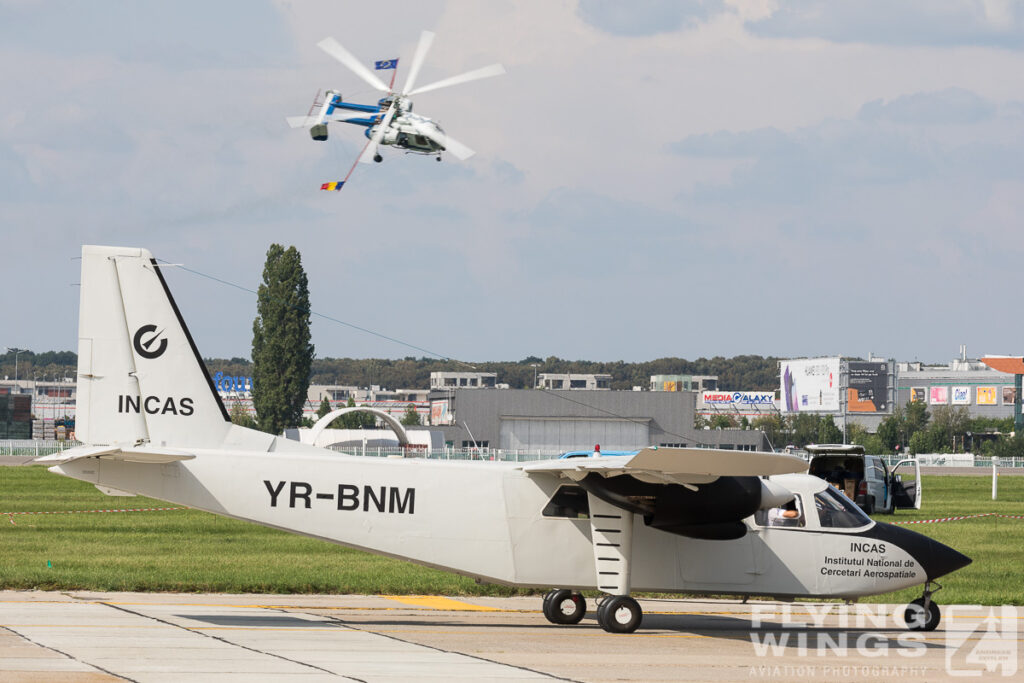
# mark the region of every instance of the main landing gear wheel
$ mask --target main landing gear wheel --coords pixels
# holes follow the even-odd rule
[[[382,162],[382,156],[378,154],[374,154],[373,161],[378,163]]]
[[[940,610],[937,604],[930,599],[926,600],[929,606],[925,607],[925,598],[924,597],[913,600],[908,605],[904,613],[904,619],[909,629],[917,631],[933,631],[938,626],[940,619]]]
[[[550,623],[561,625],[570,625],[579,623],[586,614],[586,605],[585,600],[581,594],[567,589],[558,589],[547,592],[543,600],[543,613]]]
[[[643,615],[640,605],[630,596],[620,595],[609,597],[602,601],[597,610],[597,620],[604,630],[613,633],[631,633],[637,630],[641,623]]]

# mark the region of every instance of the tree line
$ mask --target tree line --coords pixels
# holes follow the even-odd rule
[[[922,402],[909,402],[904,406],[895,408],[892,414],[884,417],[874,435],[861,425],[852,423],[847,426],[846,443],[862,445],[870,454],[905,454],[970,452],[987,456],[1006,457],[1024,457],[1024,434],[1014,434],[1013,417],[995,418],[971,417],[967,406],[936,406],[932,411]],[[697,427],[750,428],[762,430],[777,450],[789,445],[800,448],[812,443],[842,443],[844,434],[831,416],[807,413],[775,414],[762,416],[750,421],[727,415],[716,415],[709,419],[698,416]]]
[[[694,360],[666,358],[643,362],[566,360],[553,356],[544,359],[532,356],[516,361],[486,361],[467,363],[449,360],[407,357],[400,359],[313,358],[308,378],[311,384],[331,384],[365,387],[376,385],[392,389],[428,388],[431,371],[494,372],[498,381],[516,389],[533,388],[535,373],[608,374],[612,376],[611,389],[628,390],[637,385],[648,389],[651,375],[710,375],[719,377],[718,386],[728,390],[757,391],[774,391],[778,389],[778,358],[749,355],[728,358],[719,356]],[[35,354],[26,350],[18,356],[18,376],[24,378],[46,372],[48,376],[75,376],[78,355],[70,351]],[[203,361],[211,377],[218,371],[228,376],[253,377],[253,363],[246,358],[233,357],[229,359],[207,358]],[[0,355],[0,374],[14,376],[14,353]]]
[[[544,359],[532,356],[516,361],[477,361],[470,363],[448,360],[408,357],[397,359],[316,358],[312,360],[310,383],[317,384],[367,387],[375,385],[392,389],[423,389],[428,387],[431,372],[495,372],[498,382],[515,389],[533,388],[536,374],[548,373],[565,374],[608,374],[612,376],[611,389],[629,390],[636,386],[648,388],[652,375],[710,375],[718,377],[718,386],[727,390],[773,391],[778,389],[778,358],[744,355],[730,358],[721,357],[701,358],[692,361],[681,358],[665,358],[644,362],[567,360],[552,356]],[[250,376],[253,365],[243,358],[217,359],[207,358],[205,362],[211,374],[220,371],[232,376]]]
[[[38,353],[28,350],[16,351],[7,351],[0,355],[0,375],[13,379],[16,375],[20,379],[32,379],[52,381],[61,380],[66,377],[75,379],[77,369],[77,354],[71,351],[49,351]]]

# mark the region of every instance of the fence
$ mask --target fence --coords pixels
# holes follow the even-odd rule
[[[370,457],[413,457],[440,460],[528,462],[560,457],[562,451],[538,450],[510,450],[483,448],[404,449],[400,447],[366,447],[356,446],[351,448],[331,447],[337,452]],[[890,468],[901,460],[911,457],[917,457],[923,466],[991,468],[991,458],[966,454],[924,454],[915,456],[880,455]],[[0,456],[41,456],[63,451],[82,444],[76,441],[9,440],[0,442]],[[997,467],[1024,467],[1024,458],[1000,458]]]
[[[535,450],[505,450],[486,448],[449,448],[428,450],[414,448],[406,450],[401,447],[366,447],[356,446],[349,448],[330,448],[337,452],[370,457],[412,457],[447,460],[506,461],[523,462],[557,458],[562,452]],[[64,451],[83,444],[75,441],[8,440],[0,442],[0,457],[9,456],[36,457]]]
[[[985,456],[957,453],[959,454],[946,454],[888,455],[880,456],[890,468],[903,459],[917,458],[922,466],[937,467],[968,467],[991,468],[993,458]],[[1013,458],[996,458],[998,467],[1024,467],[1024,458],[1015,457]]]
[[[36,457],[59,452],[81,445],[78,441],[37,440],[26,439],[24,440],[12,440],[0,441],[0,456],[20,456],[25,457],[29,456]]]
[[[337,447],[333,446],[329,449],[342,453],[372,457],[410,457],[443,460],[528,462],[559,457],[563,451],[531,450],[508,450],[488,448],[462,448],[424,449],[415,448],[405,449],[399,446],[377,447]]]

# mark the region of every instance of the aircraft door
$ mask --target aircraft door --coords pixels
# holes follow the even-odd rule
[[[681,558],[681,571],[683,579],[689,584],[716,585],[720,586],[750,584],[759,572],[756,564],[754,542],[754,534],[748,531],[742,538],[731,540],[709,540],[680,537],[677,548]]]
[[[890,477],[890,487],[892,491],[893,502],[892,509],[920,509],[922,498],[920,466],[919,459],[909,459],[898,462],[891,472]],[[914,475],[914,481],[902,481],[902,475],[899,470],[904,465],[908,466],[903,471],[909,475]]]

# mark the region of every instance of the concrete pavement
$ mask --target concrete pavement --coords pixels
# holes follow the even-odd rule
[[[836,603],[640,600],[646,613],[641,631],[630,635],[611,635],[598,628],[591,612],[579,626],[552,626],[539,614],[539,598],[450,598],[427,596],[301,596],[60,593],[0,591],[0,681],[104,681],[360,681],[456,680],[477,681],[752,680],[946,680],[980,668],[978,650],[995,651],[1001,663],[984,675],[997,678],[1019,664],[1021,609],[943,607],[943,622],[933,634],[911,634],[892,622],[903,606],[842,606]]]

